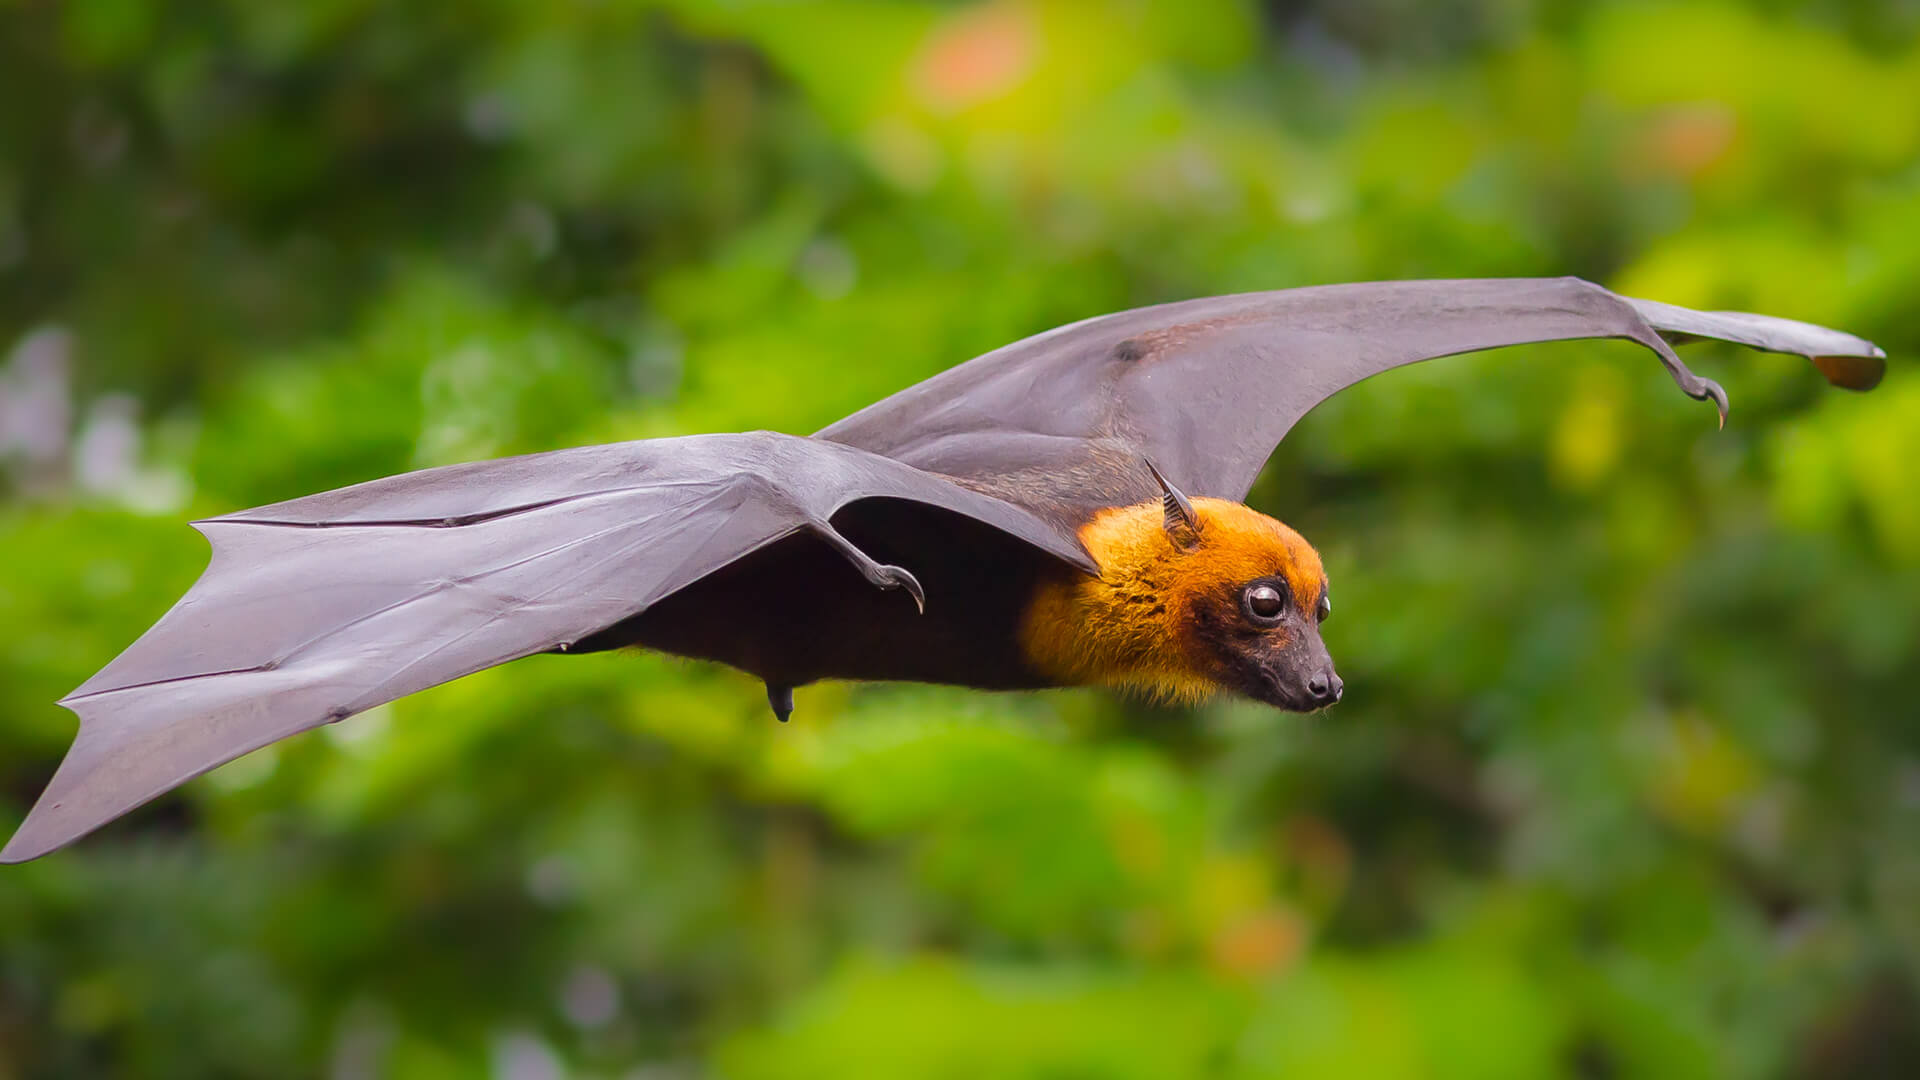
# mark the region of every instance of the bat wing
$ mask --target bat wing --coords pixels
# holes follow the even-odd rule
[[[1703,312],[1622,297],[1577,278],[1389,282],[1327,286],[1201,299],[1127,311],[1074,323],[1001,348],[897,393],[819,432],[817,437],[853,445],[958,479],[1069,523],[1100,506],[1132,503],[1158,494],[1143,458],[1191,493],[1242,500],[1273,449],[1299,419],[1330,395],[1382,371],[1426,359],[1524,343],[1583,338],[1623,338],[1651,349],[1685,393],[1727,408],[1721,387],[1692,373],[1674,354],[1670,343],[1710,337],[1812,358],[1835,385],[1867,390],[1884,370],[1884,353],[1861,338],[1808,324],[1744,313]]]
[[[561,650],[746,555],[804,529],[833,541],[877,585],[919,590],[909,572],[875,563],[835,534],[827,519],[848,502],[877,497],[911,500],[967,514],[1087,571],[1093,566],[1081,547],[1024,510],[890,460],[839,445],[761,431],[597,446],[415,472],[195,523],[212,544],[212,563],[191,590],[134,644],[62,702],[82,719],[78,735],[52,781],[0,857],[14,863],[43,855],[198,774],[264,745],[434,685],[533,653]]]

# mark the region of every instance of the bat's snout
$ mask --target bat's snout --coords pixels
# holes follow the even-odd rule
[[[1312,712],[1336,704],[1344,694],[1344,684],[1325,648],[1315,634],[1310,641],[1305,641],[1277,655],[1270,654],[1261,666],[1257,678],[1241,692],[1254,699],[1283,710],[1295,712]]]
[[[1338,702],[1342,698],[1344,683],[1330,665],[1309,677],[1306,688],[1309,697],[1315,707],[1324,707]]]

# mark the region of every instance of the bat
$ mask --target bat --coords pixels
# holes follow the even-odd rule
[[[575,448],[406,473],[193,523],[213,547],[208,570],[161,620],[61,702],[81,718],[75,742],[0,858],[15,863],[51,852],[189,779],[262,746],[440,683],[535,653],[581,653],[633,646],[730,665],[763,680],[775,716],[788,719],[794,687],[822,679],[907,680],[995,690],[1102,684],[1180,701],[1225,691],[1294,712],[1327,707],[1344,691],[1318,629],[1332,605],[1320,556],[1295,530],[1242,504],[1265,460],[1302,415],[1339,390],[1391,368],[1436,357],[1533,342],[1618,337],[1650,349],[1685,394],[1728,410],[1723,389],[1686,368],[1671,346],[1706,337],[1809,358],[1834,386],[1870,390],[1884,374],[1884,353],[1862,338],[1805,323],[1745,313],[1702,312],[1620,296],[1578,278],[1355,283],[1198,299],[1095,317],[1024,339],[947,370],[805,437],[765,432],[700,435]]]

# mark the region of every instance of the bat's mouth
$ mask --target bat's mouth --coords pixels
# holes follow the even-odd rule
[[[1257,685],[1249,692],[1249,696],[1262,703],[1290,712],[1305,713],[1314,711],[1323,706],[1310,700],[1304,689],[1295,689],[1281,672],[1263,671]]]
[[[1248,696],[1260,702],[1289,712],[1308,713],[1324,709],[1338,702],[1343,692],[1343,685],[1331,669],[1303,680],[1293,677],[1291,672],[1263,669],[1255,686],[1247,691]]]

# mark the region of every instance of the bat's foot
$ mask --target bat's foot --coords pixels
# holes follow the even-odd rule
[[[815,532],[833,546],[855,566],[869,583],[881,589],[903,589],[912,597],[920,614],[925,613],[925,595],[922,586],[911,572],[896,565],[879,563],[850,542],[828,524],[820,523],[812,526]]]
[[[766,686],[767,700],[779,722],[787,723],[794,709],[793,688],[787,685],[768,682]]]

